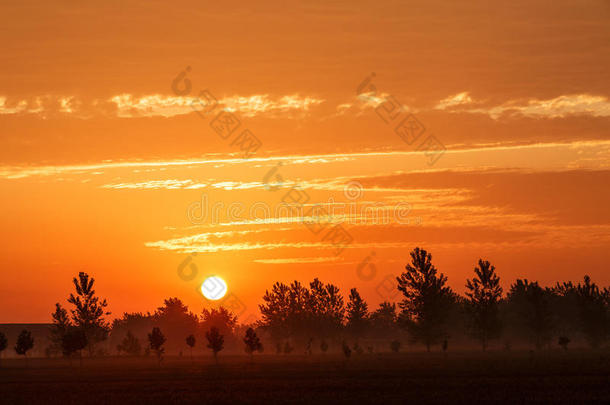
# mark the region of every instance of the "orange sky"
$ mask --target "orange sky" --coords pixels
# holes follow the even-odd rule
[[[578,280],[586,273],[608,286],[610,143],[610,4],[606,1],[422,2],[283,2],[215,4],[120,1],[96,1],[76,6],[70,2],[19,1],[0,4],[0,27],[4,41],[0,59],[0,253],[0,322],[47,322],[55,302],[66,300],[75,273],[88,270],[97,280],[97,291],[109,300],[112,314],[156,309],[167,296],[180,296],[196,313],[208,304],[196,290],[206,275],[217,274],[225,279],[242,320],[256,315],[260,297],[274,281],[310,280],[314,277],[337,283],[344,291],[357,286],[371,304],[396,299],[383,282],[403,270],[410,250],[417,245],[429,249],[437,266],[460,293],[479,256],[495,264],[506,286],[519,276],[549,284],[559,280]],[[305,212],[317,203],[336,212],[317,235],[280,205],[295,184],[308,195]],[[222,111],[239,120],[239,127],[224,140],[214,129],[214,118]],[[423,128],[409,145],[394,129],[406,117],[415,117]],[[211,114],[197,114],[191,105],[204,89],[219,102]],[[352,240],[339,255],[326,233],[340,223]],[[260,140],[261,146],[245,159],[238,140],[246,129]],[[183,281],[176,269],[191,253],[199,271],[195,280]],[[171,84],[189,65],[190,92],[176,93]],[[428,138],[443,144],[444,154],[417,151]],[[202,201],[209,203],[208,218],[191,215]],[[363,263],[372,263],[376,272],[363,275]],[[373,206],[390,220],[375,218]]]

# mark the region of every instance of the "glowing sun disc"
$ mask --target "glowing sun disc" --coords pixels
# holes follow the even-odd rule
[[[212,300],[218,300],[224,297],[227,291],[227,285],[225,281],[221,278],[217,276],[210,276],[202,283],[201,287],[201,291],[205,298]]]

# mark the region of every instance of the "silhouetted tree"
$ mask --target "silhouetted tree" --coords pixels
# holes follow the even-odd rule
[[[186,344],[189,346],[190,350],[191,362],[193,359],[193,349],[196,343],[196,339],[194,335],[190,334],[186,339]]]
[[[374,311],[370,314],[370,320],[374,329],[378,329],[386,332],[392,329],[395,325],[397,318],[396,308],[396,304],[385,301],[379,304],[379,308]]]
[[[346,310],[347,317],[347,329],[357,338],[361,336],[367,328],[369,319],[368,306],[366,302],[361,297],[356,288],[351,288]]]
[[[51,342],[50,349],[49,347],[51,353],[56,353],[63,352],[63,339],[68,330],[72,325],[72,324],[69,318],[67,310],[62,307],[59,303],[56,303],[56,308],[52,315],[52,324],[50,331],[49,338]]]
[[[399,352],[401,346],[401,342],[397,340],[394,340],[390,342],[390,347],[392,352],[397,353]]]
[[[217,309],[214,308],[210,309],[203,309],[201,317],[201,321],[200,328],[203,330],[208,331],[214,328],[218,329],[219,333],[235,344],[236,340],[232,340],[234,336],[235,330],[237,323],[237,316],[227,309],[221,306]]]
[[[252,327],[251,327],[246,330],[245,336],[243,340],[245,344],[245,350],[252,358],[253,352],[261,352],[263,348],[262,344],[259,338]]]
[[[502,294],[502,289],[500,285],[500,279],[495,272],[495,267],[488,262],[480,259],[479,266],[474,269],[476,277],[472,279],[468,279],[466,285],[467,290],[466,295],[468,299],[466,306],[470,317],[470,331],[473,336],[480,341],[483,350],[486,350],[489,340],[499,337],[501,328],[501,324],[499,312],[499,305]]]
[[[1,332],[0,333],[0,360],[1,360],[3,352],[5,351],[8,346],[8,341],[5,334]]]
[[[22,330],[22,331],[18,336],[16,344],[14,348],[15,352],[19,355],[23,355],[26,360],[26,366],[27,364],[27,352],[33,348],[34,344],[34,340],[30,332],[26,330]]]
[[[397,277],[398,288],[403,294],[405,298],[400,304],[402,310],[401,317],[410,333],[412,342],[423,342],[429,352],[431,346],[447,335],[446,323],[451,307],[455,300],[452,290],[446,286],[447,278],[442,273],[437,275],[437,269],[431,264],[431,254],[422,249],[416,248],[410,253],[412,262],[406,266],[406,271]]]
[[[216,363],[218,363],[217,355],[224,347],[224,336],[220,332],[218,328],[213,327],[206,333],[206,337],[208,341],[207,347],[211,349],[213,353]]]
[[[600,347],[607,338],[608,334],[608,323],[609,319],[607,303],[610,295],[608,289],[600,290],[587,274],[584,278],[584,282],[577,285],[576,290],[581,327],[583,334],[591,347],[596,348]]]
[[[572,282],[558,283],[550,291],[550,301],[549,305],[554,319],[554,331],[560,336],[570,336],[582,333],[582,326],[579,307],[579,300],[580,301],[576,287]]]
[[[324,353],[326,353],[329,347],[327,342],[324,340],[322,340],[320,344],[320,350]]]
[[[156,310],[153,316],[154,321],[154,325],[159,327],[164,333],[167,339],[166,352],[182,350],[185,336],[192,334],[194,335],[198,332],[199,322],[198,316],[190,311],[188,307],[179,298],[172,297],[164,300],[164,304]]]
[[[68,301],[76,307],[71,311],[74,326],[81,328],[87,337],[88,347],[90,356],[94,354],[96,344],[106,339],[110,330],[109,325],[104,319],[104,315],[110,315],[110,312],[106,312],[107,301],[97,297],[93,288],[95,280],[86,273],[80,272],[77,278],[72,279],[77,294],[70,294]]]
[[[553,294],[551,290],[540,287],[538,283],[525,280],[518,279],[511,287],[507,297],[507,303],[510,315],[516,318],[517,325],[524,329],[527,338],[534,344],[537,349],[540,349],[551,340],[553,328],[553,319],[550,307],[550,301]]]
[[[87,345],[87,337],[85,333],[81,328],[71,326],[63,333],[61,343],[62,352],[64,356],[69,358],[71,363],[74,353],[79,352],[79,360],[82,367],[82,351]]]
[[[263,297],[264,303],[259,306],[262,316],[262,328],[268,331],[275,342],[279,343],[289,338],[296,339],[301,339],[306,336],[313,336],[320,339],[337,336],[341,332],[344,316],[344,302],[338,288],[331,284],[324,284],[315,278],[310,284],[309,290],[299,282],[295,281],[289,285],[281,283],[275,283],[270,291],[268,290]]]
[[[166,341],[166,339],[159,327],[154,327],[151,333],[148,334],[149,346],[152,351],[156,354],[158,360],[159,366],[162,360],[162,356],[165,351],[163,347]]]
[[[264,304],[259,305],[262,317],[262,323],[264,328],[268,330],[278,349],[278,353],[281,352],[281,341],[289,337],[291,331],[288,328],[290,314],[289,293],[289,287],[285,284],[277,282],[272,287],[271,291],[267,290],[263,297]]]
[[[139,339],[134,335],[133,335],[131,331],[127,331],[127,334],[119,345],[117,345],[117,349],[119,352],[124,352],[128,355],[133,356],[139,356],[141,353],[141,345]]]
[[[564,336],[560,336],[558,339],[558,344],[565,350],[563,351],[567,351],[568,347],[568,343],[569,344],[571,340],[568,337]]]
[[[345,314],[344,300],[338,287],[330,283],[324,284],[316,278],[310,283],[310,287],[307,307],[309,314],[308,332],[312,333],[320,339],[337,337],[341,330]]]

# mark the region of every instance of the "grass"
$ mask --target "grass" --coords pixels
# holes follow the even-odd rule
[[[83,368],[75,361],[71,368],[66,359],[30,359],[28,368],[20,360],[4,360],[0,366],[0,402],[15,404],[49,403],[54,404],[108,404],[259,403],[354,403],[457,402],[503,401],[520,402],[597,402],[610,403],[610,356],[609,352],[575,351],[566,352],[552,351],[534,353],[526,352],[467,352],[451,353],[445,358],[442,353],[407,353],[357,356],[346,361],[338,355],[300,356],[258,355],[252,363],[247,356],[219,356],[220,365],[215,365],[212,357],[196,357],[194,363],[187,357],[168,357],[160,368],[154,358],[101,358],[85,359]]]

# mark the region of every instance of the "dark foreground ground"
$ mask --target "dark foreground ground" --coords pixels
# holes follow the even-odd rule
[[[337,355],[315,356],[310,357],[263,355],[255,357],[252,364],[246,356],[220,356],[220,365],[216,366],[210,358],[196,358],[193,364],[189,358],[168,358],[160,368],[154,359],[143,358],[137,359],[115,358],[85,359],[82,369],[76,360],[72,368],[66,360],[30,359],[27,369],[23,360],[4,360],[0,365],[0,403],[12,404],[108,404],[257,403],[365,403],[386,404],[391,403],[511,401],[518,402],[610,403],[610,352],[573,351],[569,352],[542,352],[532,355],[528,352],[450,353],[446,358],[440,353],[410,353],[356,356],[347,362]]]

